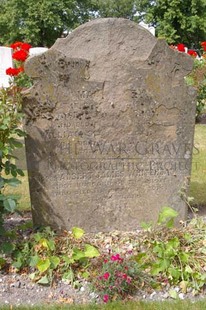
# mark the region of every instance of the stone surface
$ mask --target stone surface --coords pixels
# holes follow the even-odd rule
[[[179,213],[179,219],[186,219],[187,208],[181,197],[180,192],[187,187],[190,172],[195,120],[195,95],[193,89],[187,87],[183,78],[192,70],[193,61],[190,56],[170,49],[164,41],[158,40],[146,30],[129,20],[108,18],[95,20],[79,27],[66,38],[57,40],[53,47],[44,54],[32,57],[26,63],[25,70],[34,80],[34,86],[24,97],[25,124],[28,135],[26,142],[26,148],[33,216],[35,225],[48,224],[60,229],[70,229],[74,226],[82,227],[88,232],[137,229],[142,221],[156,220],[161,207],[167,205],[175,208]]]
[[[12,54],[12,48],[0,46],[0,87],[8,87],[9,85],[9,81],[10,77],[7,75],[6,74],[6,69],[10,67],[13,67]]]

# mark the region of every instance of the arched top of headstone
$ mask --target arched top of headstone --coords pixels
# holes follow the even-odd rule
[[[132,76],[136,75],[137,70],[142,70],[151,71],[156,70],[162,72],[163,79],[171,80],[175,77],[176,83],[183,83],[183,78],[192,70],[193,64],[193,59],[184,53],[177,52],[171,49],[164,40],[158,40],[150,33],[145,29],[136,23],[126,19],[120,18],[99,18],[78,27],[70,34],[65,38],[58,39],[49,51],[43,54],[29,58],[25,66],[26,71],[31,77],[44,79],[46,75],[49,80],[52,78],[52,74],[58,76],[57,72],[60,71],[60,81],[63,77],[68,81],[73,71],[78,71],[80,66],[75,66],[75,70],[71,69],[71,59],[78,59],[86,64],[88,68],[87,78],[94,81],[102,82],[113,81],[111,89],[114,89],[114,84],[118,84],[119,80],[122,84],[125,79],[129,80]],[[64,63],[70,65],[64,66],[61,62],[62,58]]]
[[[121,58],[128,58],[133,56],[134,54],[141,59],[145,59],[149,55],[157,40],[145,29],[134,22],[123,18],[99,18],[81,25],[77,28],[65,38],[58,39],[52,48],[58,49],[75,57],[82,57],[86,55],[86,53],[91,60],[98,54],[109,59],[113,58],[114,61]]]
[[[91,78],[99,77],[99,73],[101,72],[102,79],[113,77],[118,72],[122,71],[123,66],[125,69],[129,64],[138,67],[140,63],[147,60],[152,52],[158,54],[157,58],[161,57],[162,62],[168,61],[168,65],[175,65],[176,62],[180,62],[180,70],[183,69],[183,75],[187,74],[191,71],[193,64],[193,60],[187,55],[171,50],[164,40],[159,40],[156,38],[148,31],[136,23],[123,18],[99,18],[82,25],[77,28],[65,38],[58,39],[51,49],[55,49],[62,52],[69,57],[81,58],[89,60],[92,64],[90,72],[91,74]]]

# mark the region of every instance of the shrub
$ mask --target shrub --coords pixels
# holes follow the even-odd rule
[[[18,196],[7,194],[5,194],[5,188],[8,186],[16,186],[21,183],[17,178],[18,175],[23,176],[24,174],[22,170],[17,167],[14,163],[14,159],[13,152],[16,148],[22,147],[22,143],[16,138],[26,135],[21,128],[22,115],[21,112],[21,96],[19,92],[17,87],[12,86],[6,89],[2,88],[0,90],[0,233],[3,234],[3,217],[5,213],[12,212],[16,211],[17,201]]]
[[[100,298],[106,303],[110,301],[124,299],[134,292],[137,288],[142,287],[144,282],[147,277],[140,269],[138,264],[134,260],[131,255],[122,255],[118,254],[100,256],[98,269],[98,276],[92,278],[93,287],[95,291],[99,294]]]

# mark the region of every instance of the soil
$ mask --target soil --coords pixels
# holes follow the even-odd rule
[[[93,302],[97,303],[101,302],[97,294],[91,291],[89,283],[85,281],[80,282],[78,288],[74,288],[66,282],[60,281],[55,286],[42,286],[35,283],[30,280],[27,274],[18,274],[11,270],[8,274],[3,271],[0,271],[0,305],[8,305],[12,306],[27,305],[45,305],[57,303],[58,304],[81,304]],[[166,284],[161,291],[150,290],[148,291],[138,291],[132,298],[135,300],[146,300],[150,301],[155,300],[163,300],[171,298],[169,292],[171,288]],[[22,216],[14,214],[6,218],[6,229],[10,230],[16,226],[16,225],[23,224],[31,220],[31,213],[29,212]],[[177,292],[177,296],[181,299],[193,299],[205,298],[206,294],[205,290],[199,295],[194,297],[191,290],[184,294],[181,291],[179,287],[172,287]],[[23,231],[23,238],[26,238],[27,235],[31,233],[31,229]],[[206,216],[206,208],[201,208],[201,216]],[[191,214],[188,215],[191,219]],[[105,242],[107,249],[107,247],[106,240]],[[129,244],[127,244],[128,248]],[[109,240],[108,245],[109,247]]]

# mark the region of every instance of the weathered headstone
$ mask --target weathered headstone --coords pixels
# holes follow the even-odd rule
[[[1,46],[0,49],[0,87],[8,87],[9,85],[9,81],[10,77],[7,75],[6,74],[6,69],[10,67],[13,67],[12,54],[12,48],[8,47],[5,47]]]
[[[157,220],[159,210],[165,205],[173,207],[179,212],[179,219],[185,219],[188,210],[179,193],[187,186],[190,173],[195,117],[194,91],[186,86],[184,78],[192,69],[193,61],[189,56],[170,49],[164,41],[158,40],[146,30],[129,20],[108,18],[95,20],[79,27],[66,38],[58,40],[50,50],[41,55],[32,57],[26,64],[26,71],[34,80],[34,86],[24,100],[24,110],[26,114],[26,128],[27,132],[26,147],[33,217],[35,225],[48,224],[59,228],[70,229],[74,226],[82,227],[88,231],[133,230],[137,228],[141,221]]]

